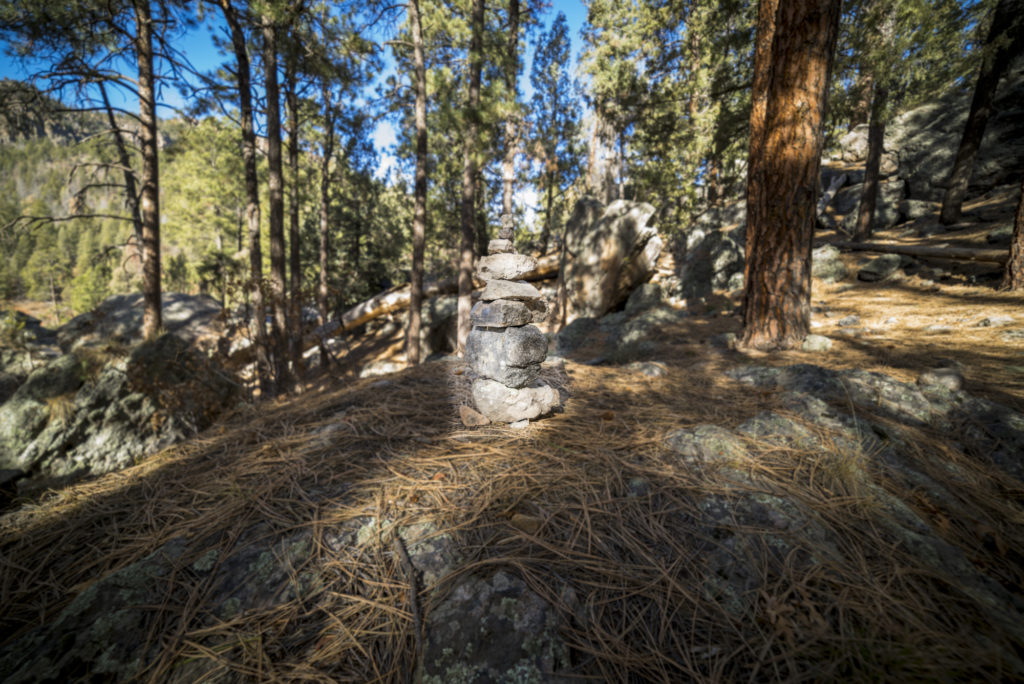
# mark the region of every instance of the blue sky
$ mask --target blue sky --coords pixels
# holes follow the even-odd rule
[[[212,36],[215,32],[224,37],[222,25],[214,20],[220,17],[216,12],[208,11],[206,23],[190,32],[176,45],[198,71],[212,71],[229,59],[217,51]],[[548,28],[559,11],[565,13],[569,24],[573,45],[574,63],[582,42],[580,31],[586,18],[586,9],[582,0],[560,0],[552,3],[552,7],[543,15],[544,29]],[[0,78],[25,79],[35,70],[45,67],[44,63],[30,62],[25,65],[9,56],[6,45],[0,43],[3,48],[0,52]],[[395,134],[390,122],[382,121],[375,132],[375,143],[383,158],[388,156],[388,148],[395,143]],[[174,115],[173,109],[182,107],[184,103],[175,88],[164,87],[161,93],[162,104],[169,106],[160,113],[165,117]],[[520,88],[527,101],[532,93],[528,78],[532,61],[533,46],[527,43]],[[133,110],[138,106],[133,102],[125,102],[123,98],[114,102]],[[117,98],[116,94],[111,90],[111,96]]]

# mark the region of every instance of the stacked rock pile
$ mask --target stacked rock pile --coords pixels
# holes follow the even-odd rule
[[[502,231],[499,239],[489,241],[488,255],[480,260],[476,275],[487,283],[478,301],[471,311],[472,329],[467,340],[466,359],[478,377],[473,381],[472,394],[478,411],[492,421],[513,423],[538,417],[560,406],[559,391],[539,381],[540,370],[547,353],[547,337],[531,322],[543,320],[547,313],[540,291],[520,278],[537,266],[534,257],[515,253],[508,231]]]

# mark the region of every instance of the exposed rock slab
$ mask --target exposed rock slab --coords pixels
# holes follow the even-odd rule
[[[427,625],[420,681],[427,684],[459,682],[569,682],[558,673],[569,670],[569,651],[558,633],[559,623],[555,610],[517,578],[501,570],[488,580],[474,577],[460,583],[431,613]]]

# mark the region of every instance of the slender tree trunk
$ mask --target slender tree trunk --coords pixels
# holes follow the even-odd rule
[[[473,0],[471,22],[471,39],[469,51],[469,79],[466,112],[467,125],[464,147],[461,214],[461,239],[460,243],[457,351],[459,355],[464,354],[466,341],[470,331],[470,312],[472,305],[474,246],[474,194],[477,171],[476,157],[478,152],[479,108],[482,59],[482,40],[484,11],[483,0]]]
[[[264,15],[263,20],[264,57],[268,175],[268,188],[271,304],[272,318],[272,355],[278,392],[285,391],[291,384],[288,375],[286,333],[288,328],[285,298],[284,200],[281,129],[280,92],[278,76],[277,33],[278,29],[271,17]]]
[[[144,304],[143,335],[146,340],[154,340],[162,327],[159,191],[158,145],[153,43],[153,23],[149,0],[136,0],[134,5],[136,25],[136,47],[140,109],[142,166],[141,181],[140,212],[142,223],[143,279],[143,294]]]
[[[546,256],[553,222],[552,218],[554,190],[555,181],[553,173],[549,172],[546,175],[546,188],[545,219],[541,239],[541,254]]]
[[[1010,248],[1009,258],[1006,264],[1001,288],[1012,290],[1024,290],[1024,181],[1022,181],[1021,190],[1015,214],[1015,219]]]
[[[854,233],[854,241],[864,241],[872,237],[879,187],[881,158],[884,150],[885,112],[888,96],[888,88],[876,81],[871,107],[868,141],[868,153],[866,162],[865,177],[862,188],[856,226]]]
[[[761,349],[791,348],[800,344],[809,330],[811,255],[827,89],[838,28],[841,0],[809,0],[805,2],[780,3],[773,15],[765,16],[767,1],[759,9],[757,48],[755,53],[754,104],[751,119],[751,147],[746,254],[743,346]],[[771,33],[771,49],[768,55],[761,43]]]
[[[959,221],[963,202],[966,196],[977,152],[983,139],[988,120],[993,112],[993,103],[999,81],[1014,58],[1024,50],[1024,0],[999,0],[994,13],[993,22],[983,48],[984,54],[968,117],[948,183],[940,214],[940,223],[949,224]]]
[[[505,74],[505,83],[509,105],[509,109],[504,128],[504,143],[502,212],[503,216],[513,216],[513,200],[515,175],[514,164],[517,142],[517,116],[516,111],[517,79],[519,63],[518,50],[519,16],[519,0],[509,0],[509,29],[507,59]]]
[[[848,130],[852,130],[860,125],[869,123],[871,113],[874,90],[874,82],[873,75],[868,68],[860,68],[855,85],[857,96],[853,105]]]
[[[271,377],[265,321],[265,310],[262,286],[262,259],[260,229],[260,215],[256,139],[253,117],[251,78],[251,69],[246,40],[236,10],[229,0],[219,0],[231,35],[232,47],[236,60],[242,140],[242,152],[246,200],[245,213],[249,244],[250,274],[248,288],[251,310],[250,326],[256,354],[257,378],[261,395],[265,397],[275,393]]]
[[[132,219],[134,234],[137,243],[141,246],[143,238],[143,231],[139,205],[139,198],[136,183],[136,177],[132,169],[131,158],[120,126],[117,124],[104,82],[100,80],[98,84],[108,121],[108,125],[113,136],[118,156],[118,161],[122,168],[125,187],[125,204]]]
[[[407,7],[413,42],[414,80],[415,97],[416,161],[414,182],[413,249],[411,271],[409,320],[406,342],[406,356],[409,364],[416,365],[420,360],[420,340],[421,312],[423,297],[423,278],[426,214],[427,184],[427,143],[426,110],[427,105],[426,74],[421,27],[419,0],[409,0]]]
[[[317,295],[320,328],[325,330],[328,320],[328,279],[330,236],[329,226],[330,210],[330,164],[334,149],[334,128],[333,105],[330,87],[326,78],[322,81],[322,97],[324,109],[324,120],[325,136],[322,152],[320,182],[319,249],[319,277]],[[321,367],[328,365],[331,358],[321,335],[320,344],[320,361]]]
[[[286,68],[286,100],[289,130],[288,143],[288,162],[291,178],[289,189],[289,330],[288,337],[289,355],[292,371],[300,388],[304,375],[302,352],[302,324],[301,309],[302,305],[300,245],[299,166],[299,126],[298,99],[296,91],[296,71],[292,58]]]

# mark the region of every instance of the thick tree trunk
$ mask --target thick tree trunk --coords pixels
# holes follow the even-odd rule
[[[289,131],[288,140],[288,162],[291,178],[289,189],[289,226],[288,230],[289,244],[289,312],[288,349],[292,372],[299,384],[304,376],[302,353],[302,326],[301,309],[302,305],[300,248],[299,163],[299,128],[298,99],[296,91],[296,70],[290,59],[286,72],[286,99]]]
[[[427,95],[425,62],[422,37],[419,0],[409,0],[408,13],[413,42],[413,64],[414,68],[416,161],[414,183],[414,204],[412,237],[413,249],[410,284],[410,309],[406,343],[406,356],[408,364],[417,365],[420,360],[420,338],[425,239],[427,186],[427,160],[428,144],[426,122]]]
[[[993,103],[999,81],[1015,56],[1024,51],[1024,0],[999,0],[994,13],[993,22],[983,47],[983,58],[968,117],[948,183],[940,214],[940,221],[944,224],[956,223],[959,219],[973,169],[976,155],[983,139],[988,120],[993,112]]]
[[[457,326],[457,354],[463,355],[470,328],[470,318],[474,257],[474,216],[479,124],[479,107],[482,61],[482,42],[484,13],[483,0],[473,0],[471,22],[471,40],[469,50],[469,78],[467,100],[465,112],[467,122],[464,146],[461,209],[461,229]]]
[[[154,340],[162,329],[160,241],[159,185],[157,122],[153,43],[153,23],[149,0],[135,0],[136,50],[138,72],[138,86],[140,107],[142,168],[141,179],[140,214],[142,221],[143,284],[144,311],[143,334],[145,340]]]
[[[317,299],[319,318],[319,324],[322,330],[328,323],[328,279],[330,236],[329,226],[330,212],[330,164],[334,148],[334,128],[333,105],[330,87],[326,78],[322,82],[322,97],[324,109],[324,139],[322,151],[320,181],[319,246],[319,276],[317,292]],[[320,366],[326,366],[331,360],[322,335],[320,339]]]
[[[1022,181],[1021,191],[1016,210],[1014,226],[1009,254],[1006,264],[1001,288],[1012,290],[1019,290],[1024,289],[1024,181]]]
[[[228,0],[220,0],[220,5],[228,25],[237,66],[237,80],[242,136],[242,149],[246,202],[245,212],[250,258],[249,299],[252,308],[250,322],[257,362],[257,380],[262,396],[268,396],[274,393],[270,370],[265,322],[265,311],[262,286],[262,259],[260,229],[260,215],[256,139],[254,127],[251,82],[251,69],[245,35],[241,27],[237,12]]]
[[[888,89],[884,86],[876,83],[875,91],[872,100],[868,140],[868,153],[866,162],[865,177],[862,188],[856,226],[853,239],[861,241],[868,239],[872,236],[879,187],[880,165],[884,145],[885,119],[885,112],[888,96]]]
[[[751,157],[749,165],[743,346],[760,349],[785,349],[799,345],[809,330],[812,245],[827,88],[838,27],[841,0],[810,0],[800,3],[780,3],[773,15],[764,1],[759,9],[758,37],[755,55],[754,106],[751,117]],[[770,56],[763,47],[764,34],[771,34]]]
[[[504,143],[502,211],[503,216],[512,216],[515,173],[514,164],[517,142],[516,100],[518,68],[519,0],[509,0],[509,28],[505,75],[505,83],[509,105],[509,110],[504,127]]]
[[[288,374],[286,332],[288,328],[285,298],[284,200],[281,129],[280,87],[278,79],[277,28],[271,17],[264,15],[263,20],[264,58],[268,175],[271,310],[272,314],[272,353],[277,391],[285,391],[291,384]]]

